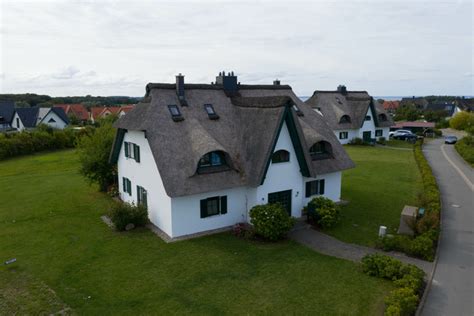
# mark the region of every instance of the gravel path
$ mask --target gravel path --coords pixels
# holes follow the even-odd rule
[[[365,255],[375,253],[382,253],[393,257],[403,262],[416,265],[425,271],[429,280],[433,267],[433,263],[410,257],[407,256],[401,253],[393,252],[386,252],[368,247],[353,244],[345,243],[312,228],[311,226],[299,223],[295,229],[290,234],[290,238],[320,253],[356,262],[359,262]]]

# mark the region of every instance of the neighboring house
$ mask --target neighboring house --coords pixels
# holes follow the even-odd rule
[[[399,129],[408,130],[412,131],[414,133],[423,133],[429,130],[433,130],[435,127],[435,123],[433,122],[411,121],[399,121],[401,122],[396,122],[396,124],[390,128],[391,132]]]
[[[463,97],[461,98],[457,98],[455,101],[456,106],[457,106],[455,111],[456,113],[460,111],[473,112],[474,112],[474,98],[467,98]]]
[[[365,91],[348,91],[345,86],[339,86],[336,91],[315,91],[312,97],[305,102],[324,117],[323,118],[332,129],[339,140],[341,144],[346,144],[355,138],[360,138],[368,142],[372,142],[382,137],[388,139],[390,126],[394,123],[381,104],[376,101]]]
[[[429,103],[424,97],[416,97],[414,96],[410,98],[402,98],[402,100],[400,102],[400,106],[413,106],[417,109],[421,110],[425,110],[427,107]]]
[[[14,114],[14,101],[0,101],[0,131],[6,131],[12,128],[11,125]]]
[[[68,117],[69,118],[75,118],[81,122],[87,122],[89,119],[89,113],[87,109],[84,105],[80,104],[59,104],[53,106],[62,108]]]
[[[385,111],[391,114],[394,114],[397,109],[398,109],[400,105],[400,101],[396,101],[397,100],[393,101],[384,101],[383,103],[383,107]]]
[[[115,123],[117,130],[110,161],[117,164],[120,198],[126,202],[147,204],[150,221],[171,238],[232,226],[237,223],[249,221],[249,211],[254,205],[280,202],[291,216],[300,217],[304,206],[314,197],[321,195],[339,202],[341,193],[341,171],[355,166],[321,116],[300,100],[288,85],[245,85],[238,83],[236,75],[219,74],[215,84],[184,84],[184,76],[176,76],[176,84],[147,84],[144,101]]]
[[[460,111],[460,110],[455,108],[458,108],[454,102],[436,102],[434,103],[428,104],[426,108],[427,111],[440,112],[444,111],[447,115],[447,119],[451,117],[456,113]]]
[[[91,107],[90,110],[90,119],[93,123],[97,121],[98,119],[107,117],[108,116],[116,112],[116,111],[111,108],[107,107]]]
[[[64,129],[69,123],[68,118],[62,108],[40,108],[34,107],[32,108],[16,108],[14,114],[12,122],[12,127],[19,131],[33,129],[40,124],[44,124],[57,129]]]
[[[134,108],[134,105],[132,104],[128,105],[124,105],[120,107],[118,112],[118,116],[121,117],[130,111]]]

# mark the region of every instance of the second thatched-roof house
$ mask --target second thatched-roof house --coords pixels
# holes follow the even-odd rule
[[[348,91],[345,86],[340,86],[334,91],[324,91],[316,90],[311,98],[304,102],[320,114],[325,122],[330,126],[341,143],[345,144],[356,138],[360,138],[367,142],[372,142],[382,137],[388,139],[390,126],[393,126],[393,121],[380,103],[375,100],[365,91]]]

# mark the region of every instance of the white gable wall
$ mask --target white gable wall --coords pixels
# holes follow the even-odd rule
[[[148,210],[150,221],[172,237],[171,214],[171,199],[166,193],[163,183],[147,140],[144,136],[144,132],[138,131],[128,131],[124,137],[124,141],[134,143],[140,146],[140,161],[138,164],[133,158],[126,158],[123,144],[122,144],[117,164],[119,177],[118,181],[120,196],[124,201],[137,204],[137,185],[142,186],[147,192],[147,196]],[[128,193],[123,192],[123,183],[122,176],[130,179],[132,186],[132,193],[131,197]]]
[[[364,116],[364,121],[362,126],[359,130],[359,134],[358,137],[363,139],[363,132],[368,131],[372,132],[371,133],[371,138],[375,138],[375,124],[373,116],[371,112],[371,110],[370,106],[369,106],[366,116],[370,116],[370,120],[369,121],[365,121],[365,117]]]
[[[16,111],[13,117],[12,124],[12,128],[14,128],[18,130],[19,131],[23,131],[25,128],[21,119],[18,114]]]
[[[40,123],[45,124],[57,129],[64,129],[67,125],[67,123],[63,121],[63,119],[58,116],[55,112],[51,111],[49,111],[46,116],[42,119]],[[50,124],[49,120],[52,118],[56,122],[51,122]]]
[[[297,217],[301,216],[302,201],[301,196],[304,195],[303,188],[303,179],[296,155],[286,123],[284,123],[281,129],[274,151],[283,150],[289,151],[291,161],[273,164],[271,161],[263,184],[256,188],[256,199],[252,205],[263,204],[268,203],[268,194],[281,191],[292,190],[292,216]]]

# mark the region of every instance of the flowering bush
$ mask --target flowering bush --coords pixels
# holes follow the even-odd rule
[[[265,205],[257,205],[250,210],[251,223],[254,227],[256,234],[268,240],[273,241],[285,238],[287,234],[294,224],[294,219],[288,215],[285,209],[279,204],[267,204]]]

